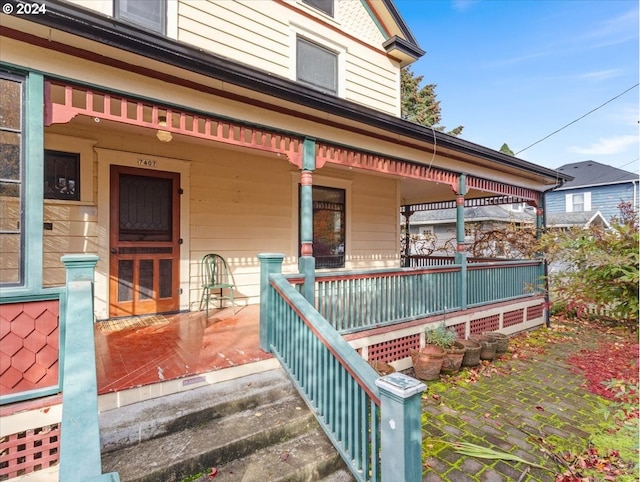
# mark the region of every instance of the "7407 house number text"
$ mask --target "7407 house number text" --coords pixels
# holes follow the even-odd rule
[[[2,12],[6,14],[25,15],[38,15],[46,13],[46,5],[43,3],[19,3],[15,4],[9,3],[4,3],[2,7]]]

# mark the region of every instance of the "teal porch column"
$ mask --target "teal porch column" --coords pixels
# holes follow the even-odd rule
[[[284,255],[277,253],[259,253],[258,257],[260,264],[260,330],[259,338],[260,348],[265,351],[270,352],[270,343],[272,339],[271,326],[269,322],[270,312],[271,307],[269,301],[269,275],[273,273],[281,274]]]
[[[300,236],[301,242],[299,263],[298,264],[299,272],[304,275],[305,280],[302,291],[303,296],[315,307],[315,259],[313,255],[313,182],[312,173],[315,169],[316,165],[315,160],[315,139],[305,138],[303,146],[303,153],[300,194]]]
[[[401,373],[397,372],[377,379],[375,383],[380,390],[381,418],[382,482],[417,482],[422,481],[422,441],[421,418],[421,393],[426,389],[426,385],[419,381]]]
[[[405,219],[405,234],[404,261],[402,264],[402,267],[411,267],[411,258],[410,229],[410,216],[415,213],[410,210],[408,205],[404,205],[402,208],[402,214]]]
[[[465,251],[466,244],[465,241],[465,229],[464,214],[465,196],[467,192],[466,187],[466,175],[461,173],[459,180],[459,185],[456,200],[456,246],[455,263],[461,265],[460,280],[459,287],[460,303],[461,309],[466,309],[467,305],[467,255]]]
[[[542,207],[538,206],[536,209],[536,239],[540,239],[542,234],[543,229],[544,217],[544,210]]]

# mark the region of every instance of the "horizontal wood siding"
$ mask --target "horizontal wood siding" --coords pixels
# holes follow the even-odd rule
[[[292,220],[291,165],[283,159],[269,159],[250,154],[219,151],[207,151],[207,159],[199,159],[192,164],[190,192],[191,196],[190,231],[192,292],[191,301],[198,301],[200,296],[199,260],[207,253],[218,253],[225,257],[233,270],[240,297],[247,298],[252,302],[256,301],[259,294],[259,267],[256,255],[261,252],[281,252],[291,257],[292,243]]]
[[[399,235],[398,226],[397,185],[396,180],[373,176],[355,175],[352,189],[351,230],[351,247],[346,250],[353,269],[359,269],[379,267],[399,267]]]
[[[87,253],[94,254],[98,251],[97,228],[97,211],[95,207],[74,203],[65,203],[46,201],[44,208],[44,223],[51,223],[52,230],[44,230],[43,251],[43,283],[44,287],[60,286],[64,284],[66,275],[65,269],[60,259],[65,254]]]
[[[178,40],[193,45],[219,56],[226,57],[286,77],[289,71],[289,43],[288,24],[272,11],[281,9],[274,4],[265,9],[265,2],[246,2],[220,1],[179,2]]]

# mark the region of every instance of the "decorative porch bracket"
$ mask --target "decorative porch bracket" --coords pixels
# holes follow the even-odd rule
[[[117,473],[102,474],[99,430],[94,331],[93,288],[94,270],[99,257],[92,255],[65,255],[61,259],[66,269],[66,290],[61,297],[61,327],[64,333],[64,345],[61,382],[62,386],[62,410],[59,479],[66,481],[106,481],[119,482],[119,477]]]
[[[386,482],[395,482],[418,481],[422,480],[422,462],[421,399],[421,393],[426,389],[426,385],[412,377],[396,372],[376,380],[376,385],[380,389],[381,417],[382,480]]]

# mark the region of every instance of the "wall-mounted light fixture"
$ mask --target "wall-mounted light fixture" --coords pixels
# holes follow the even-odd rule
[[[157,138],[162,142],[169,142],[173,139],[171,132],[164,130],[158,130],[156,134]],[[167,127],[167,120],[166,116],[159,116],[158,120],[159,125],[163,127]]]

